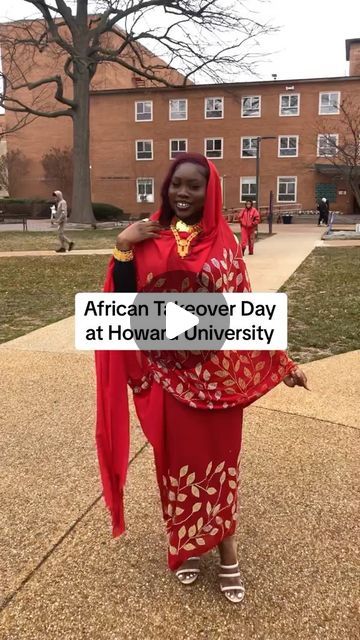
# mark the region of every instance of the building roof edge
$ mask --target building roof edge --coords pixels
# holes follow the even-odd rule
[[[190,88],[193,90],[207,89],[216,90],[222,89],[226,91],[228,89],[234,89],[244,87],[255,87],[265,85],[265,86],[274,85],[278,86],[285,85],[293,85],[301,83],[339,82],[352,82],[356,81],[360,82],[360,76],[341,76],[339,77],[315,78],[289,79],[279,80],[266,80],[231,83],[194,84],[190,85],[178,85],[170,87],[158,87],[150,86],[138,88],[132,88],[94,89],[90,91],[91,95],[98,95],[121,94],[127,93],[164,92],[179,90],[185,90]]]
[[[346,60],[349,61],[350,59],[350,48],[352,44],[360,44],[360,38],[355,38],[353,39],[346,39],[345,43],[346,49]]]

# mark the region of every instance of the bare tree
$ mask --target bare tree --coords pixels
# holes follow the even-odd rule
[[[6,153],[0,157],[0,189],[5,190],[11,196],[13,191],[16,190],[16,184],[18,179],[28,174],[30,161],[19,148]]]
[[[74,162],[72,212],[71,219],[78,222],[95,223],[91,205],[89,154],[89,105],[90,87],[99,66],[104,64],[119,65],[134,74],[147,85],[177,86],[189,84],[196,73],[207,74],[214,82],[238,76],[239,72],[253,70],[257,38],[273,29],[256,19],[253,0],[248,10],[246,0],[100,0],[93,3],[89,0],[23,0],[38,11],[38,19],[21,21],[0,26],[0,43],[2,47],[3,75],[3,88],[0,94],[0,105],[21,117],[71,118],[73,125],[73,150]],[[50,51],[56,63],[56,73],[42,77],[40,70],[34,70],[36,55]]]
[[[72,193],[73,165],[73,154],[72,149],[68,147],[63,148],[51,147],[47,153],[43,155],[41,161],[44,171],[44,175],[45,179],[51,181],[54,185],[54,189],[60,189],[69,199]]]
[[[339,106],[340,112],[340,122],[337,126],[337,134],[328,133],[323,125],[319,130],[319,149],[318,154],[326,159],[331,166],[335,168],[335,177],[341,177],[349,186],[360,208],[360,105],[355,102],[350,98],[345,98]]]

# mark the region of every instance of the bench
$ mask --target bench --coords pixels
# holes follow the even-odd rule
[[[27,216],[23,214],[0,211],[0,224],[7,224],[5,223],[14,224],[18,224],[16,223],[22,224],[23,228],[23,232],[28,230],[27,223]]]

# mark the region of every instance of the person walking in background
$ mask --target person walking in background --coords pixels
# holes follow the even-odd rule
[[[241,229],[241,243],[243,255],[247,246],[249,247],[249,254],[252,255],[254,251],[255,231],[257,226],[260,222],[260,215],[257,209],[253,205],[253,200],[249,200],[245,202],[245,207],[240,213],[238,219],[240,223]]]
[[[318,226],[325,224],[326,225],[328,224],[329,210],[329,202],[324,196],[319,203],[317,207],[317,209],[319,212]]]
[[[60,244],[59,248],[54,251],[59,252],[65,252],[67,243],[69,252],[74,248],[74,243],[65,235],[64,231],[67,218],[67,204],[65,200],[61,191],[58,190],[53,192],[53,195],[56,199],[56,214],[54,218],[51,222],[52,225],[57,224],[58,226],[58,236]]]

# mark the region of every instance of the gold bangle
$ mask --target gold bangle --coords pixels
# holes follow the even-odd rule
[[[132,249],[126,251],[122,251],[118,249],[115,246],[113,253],[113,257],[117,260],[121,262],[128,262],[133,260],[134,258],[134,254]]]

